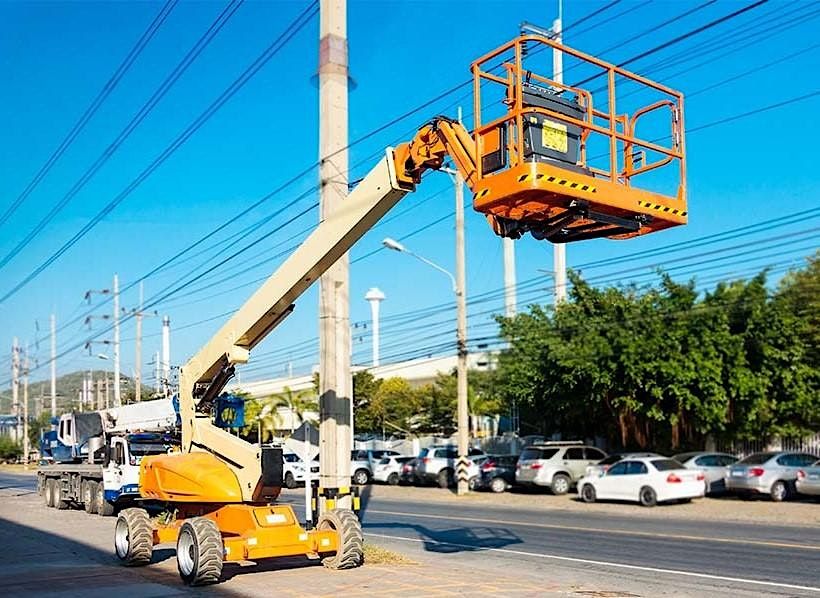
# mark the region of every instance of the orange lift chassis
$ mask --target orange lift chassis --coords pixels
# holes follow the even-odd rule
[[[253,445],[213,425],[213,403],[240,364],[248,362],[251,352],[293,309],[295,300],[404,196],[415,190],[425,171],[439,169],[449,156],[473,193],[473,209],[485,214],[496,235],[517,238],[528,232],[538,239],[566,242],[602,237],[620,240],[686,223],[685,164],[682,94],[540,36],[524,34],[472,63],[475,117],[472,133],[460,123],[440,116],[423,126],[410,142],[390,149],[345,200],[345,207],[326,219],[192,358],[180,370],[179,396],[182,425],[182,452],[143,459],[141,466],[140,491],[144,506],[121,511],[115,530],[115,552],[126,565],[148,565],[155,544],[176,542],[179,574],[190,585],[212,584],[220,579],[223,562],[301,555],[320,559],[328,568],[355,568],[363,562],[363,541],[360,523],[354,511],[334,508],[337,497],[352,493],[350,488],[325,488],[316,501],[316,527],[308,530],[301,526],[290,506],[275,503],[282,484],[282,448]],[[554,82],[529,65],[540,51],[556,49],[597,74],[586,81],[606,82],[597,90]],[[630,112],[616,111],[616,82],[635,89],[652,91],[657,99]],[[638,138],[636,126],[650,119],[665,132],[659,140]]]

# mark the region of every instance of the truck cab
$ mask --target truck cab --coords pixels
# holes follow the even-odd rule
[[[87,413],[70,413],[64,414],[60,417],[55,436],[51,436],[48,441],[49,456],[54,462],[67,463],[75,463],[87,460],[93,462],[102,455],[102,448],[104,441],[104,432],[102,419],[99,412],[89,412]]]
[[[139,497],[139,476],[140,464],[144,456],[165,454],[177,451],[179,447],[179,440],[174,435],[159,433],[133,433],[110,437],[103,469],[104,500],[112,505],[132,500]]]

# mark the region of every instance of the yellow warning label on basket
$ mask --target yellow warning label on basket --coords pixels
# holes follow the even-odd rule
[[[542,144],[545,148],[564,153],[568,152],[567,130],[567,126],[556,122],[545,119],[542,124]]]

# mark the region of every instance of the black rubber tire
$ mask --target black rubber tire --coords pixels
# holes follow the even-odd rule
[[[774,482],[770,490],[770,496],[773,502],[781,502],[788,499],[790,494],[788,484],[785,482],[781,480]]]
[[[597,500],[597,495],[594,487],[590,484],[584,484],[580,491],[580,495],[582,499],[585,503],[593,503]]]
[[[450,468],[445,468],[438,472],[437,479],[437,483],[440,488],[447,488],[451,487],[455,485],[455,477],[454,470]]]
[[[363,535],[360,521],[353,511],[346,509],[334,509],[320,515],[317,525],[318,530],[335,530],[339,536],[339,550],[335,554],[323,556],[322,563],[327,569],[339,570],[356,568],[362,565],[364,560]]]
[[[70,501],[62,499],[61,483],[61,479],[55,479],[52,488],[52,499],[53,505],[56,509],[60,510],[64,510],[68,509],[70,505]]]
[[[567,475],[558,473],[553,476],[550,488],[554,495],[563,495],[569,492],[571,485],[571,480]]]
[[[203,517],[196,517],[185,522],[180,529],[177,544],[177,555],[178,571],[183,582],[190,586],[199,586],[213,584],[218,582],[222,573],[224,548],[221,534],[215,522]],[[187,560],[185,554],[180,551],[187,550]]]
[[[657,502],[657,494],[650,486],[645,486],[640,489],[639,494],[639,501],[642,506],[648,507],[652,507],[656,506]]]
[[[97,501],[98,483],[93,480],[87,480],[84,482],[83,493],[83,503],[85,512],[89,514],[97,514],[97,506],[96,499]]]
[[[390,474],[387,478],[387,483],[390,485],[398,485],[399,483],[399,474],[394,472]]]
[[[115,553],[121,562],[127,566],[144,566],[151,562],[153,547],[153,527],[148,514],[143,508],[129,508],[123,510],[119,515],[115,528]]]
[[[94,504],[95,511],[98,515],[107,517],[115,515],[115,505],[105,499],[104,492],[104,487],[102,483],[99,483],[96,489]]]
[[[45,503],[47,507],[52,508],[56,506],[54,502],[54,491],[55,481],[52,477],[45,480],[45,487],[44,491]]]
[[[507,487],[507,482],[501,477],[496,477],[491,480],[489,484],[489,488],[492,492],[497,493],[502,493],[506,491]]]
[[[296,488],[296,482],[294,477],[291,472],[287,472],[284,477],[284,484],[286,488],[291,489]]]
[[[370,481],[370,473],[365,469],[359,469],[354,472],[352,479],[352,483],[360,486],[367,485]]]

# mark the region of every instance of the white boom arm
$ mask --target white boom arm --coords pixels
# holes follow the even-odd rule
[[[210,414],[212,403],[233,374],[233,366],[248,362],[251,349],[264,339],[281,320],[292,311],[294,301],[359,239],[414,186],[400,185],[396,176],[393,149],[388,147],[387,153],[346,198],[343,207],[324,220],[211,339],[180,370],[180,413],[182,421],[182,451],[210,451],[229,466],[239,480],[244,502],[258,501],[272,494],[262,480],[262,456],[259,448],[213,425]]]

